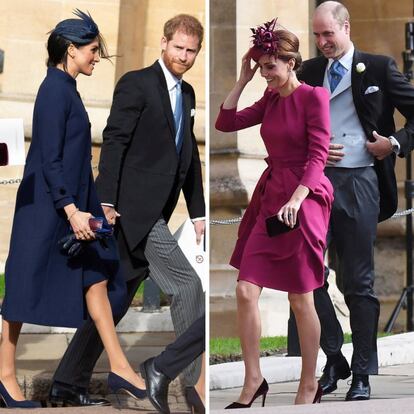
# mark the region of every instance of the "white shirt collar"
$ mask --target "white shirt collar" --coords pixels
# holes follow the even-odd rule
[[[157,60],[160,65],[164,74],[165,80],[166,78],[167,88],[170,92],[171,91],[175,88],[176,84],[182,80],[178,78],[171,73],[167,68],[162,58],[161,57]]]
[[[345,55],[340,58],[339,61],[344,68],[348,71],[352,68],[352,64],[355,47],[351,41],[351,46],[349,50],[345,53]],[[329,70],[329,69],[332,64],[334,60],[335,59],[329,58],[328,63],[327,69]]]

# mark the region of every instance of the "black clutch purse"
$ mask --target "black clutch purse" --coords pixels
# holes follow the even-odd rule
[[[269,217],[265,219],[267,233],[269,237],[274,237],[280,234],[282,234],[293,230],[298,228],[299,226],[299,220],[297,216],[297,218],[294,227],[291,227],[282,222],[278,219],[277,215],[274,215]]]

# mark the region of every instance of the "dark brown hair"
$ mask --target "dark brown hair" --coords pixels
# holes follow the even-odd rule
[[[85,44],[78,44],[67,39],[51,31],[47,44],[48,58],[46,63],[48,67],[54,67],[61,63],[63,64],[65,70],[66,70],[67,60],[67,53],[69,45],[72,44],[77,48],[87,45]],[[98,49],[100,58],[111,60],[109,59],[114,56],[108,54],[106,43],[102,35],[99,33],[96,39],[97,39],[99,44]],[[92,43],[93,39],[90,43]]]
[[[180,14],[172,18],[167,21],[164,26],[164,35],[167,40],[171,40],[174,34],[178,31],[180,31],[188,35],[197,36],[199,40],[199,50],[202,44],[204,32],[203,26],[201,24],[198,19],[190,15],[184,14]]]
[[[277,54],[277,58],[286,62],[288,62],[291,58],[295,59],[295,65],[293,69],[295,71],[299,69],[302,63],[302,59],[301,55],[299,51],[299,40],[297,36],[291,32],[287,30],[280,29],[275,31],[278,37]]]

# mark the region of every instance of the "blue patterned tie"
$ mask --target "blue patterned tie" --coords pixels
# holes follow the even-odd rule
[[[331,92],[333,92],[346,72],[345,68],[338,60],[334,60],[330,67],[329,72],[330,77],[329,78],[330,88]]]
[[[182,117],[183,109],[182,98],[181,81],[178,81],[175,87],[176,89],[176,100],[174,112],[174,117],[176,133],[175,140],[177,152],[179,153],[181,149],[183,138],[182,129]]]

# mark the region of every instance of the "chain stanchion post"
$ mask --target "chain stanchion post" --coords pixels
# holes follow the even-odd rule
[[[161,292],[159,287],[150,279],[146,279],[144,282],[144,286],[143,305],[142,312],[149,313],[157,312],[161,309],[160,302],[160,294]]]

